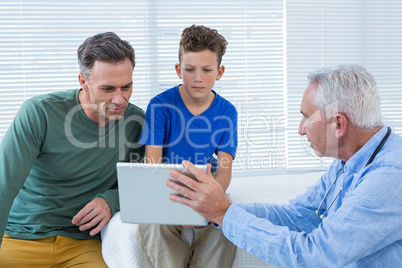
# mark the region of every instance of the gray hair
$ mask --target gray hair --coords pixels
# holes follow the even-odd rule
[[[131,62],[134,69],[135,65],[135,55],[134,50],[128,42],[121,39],[113,32],[104,32],[106,33],[101,33],[88,38],[80,45],[77,51],[79,68],[81,73],[88,79],[93,65],[96,60],[113,63],[124,61],[127,57]]]
[[[382,119],[381,104],[380,97],[374,77],[362,67],[353,63],[352,65],[345,65],[323,68],[309,74],[308,79],[310,83],[317,83],[318,85],[315,97],[315,104],[321,112],[326,113],[327,119],[337,113],[342,113],[347,117],[357,126],[364,129],[372,129],[383,125]]]

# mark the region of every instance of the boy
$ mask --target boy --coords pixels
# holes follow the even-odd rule
[[[196,164],[212,163],[215,179],[226,190],[230,183],[232,164],[237,147],[237,113],[235,107],[228,101],[217,94],[213,89],[215,82],[220,80],[226,68],[220,65],[226,50],[227,40],[215,30],[202,26],[193,25],[183,30],[179,51],[179,63],[175,65],[176,73],[183,83],[165,91],[152,99],[147,107],[146,120],[140,143],[145,145],[147,162],[180,164],[184,159]],[[209,225],[205,227],[193,227],[195,233],[191,246],[182,241],[181,234],[184,226],[160,225],[140,225],[137,234],[137,239],[142,251],[153,267],[227,267],[231,267],[234,258],[235,248],[223,235],[221,231]],[[217,159],[212,156],[215,152]]]

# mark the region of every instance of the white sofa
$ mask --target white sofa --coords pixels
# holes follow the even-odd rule
[[[234,202],[252,203],[252,202],[284,204],[288,202],[288,200],[303,192],[310,185],[317,181],[324,172],[310,172],[312,173],[294,174],[261,175],[251,176],[242,176],[238,174],[234,174],[232,181],[227,191]],[[105,262],[111,268],[146,268],[150,267],[138,246],[135,233],[137,229],[137,224],[132,224],[122,223],[120,219],[120,213],[116,213],[108,224],[102,231],[102,251]],[[249,267],[256,268],[276,267],[266,263],[242,249],[238,248],[232,268],[244,268]],[[191,234],[183,233],[183,240],[191,240]]]

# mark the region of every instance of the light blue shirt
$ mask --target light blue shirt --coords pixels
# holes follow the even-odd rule
[[[402,138],[392,133],[371,164],[365,167],[368,160],[386,134],[387,128],[383,127],[354,155],[345,163],[340,160],[334,160],[329,169],[316,184],[308,188],[305,193],[289,201],[289,205],[261,204],[231,204],[223,220],[223,231],[225,236],[236,245],[267,262],[282,267],[400,267],[402,260]],[[325,211],[342,186],[342,190],[323,220],[316,215],[316,211],[326,192],[336,176],[337,172],[343,168],[343,172],[331,188],[320,210],[321,214]]]

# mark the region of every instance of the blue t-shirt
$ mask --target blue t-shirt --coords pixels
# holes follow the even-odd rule
[[[152,98],[147,108],[140,144],[163,146],[162,161],[164,163],[179,164],[184,160],[201,165],[213,161],[213,154],[222,151],[229,153],[235,158],[237,146],[237,112],[234,106],[228,101],[213,91],[215,98],[210,107],[200,115],[195,116],[188,110],[181,97],[178,85],[159,94]]]

